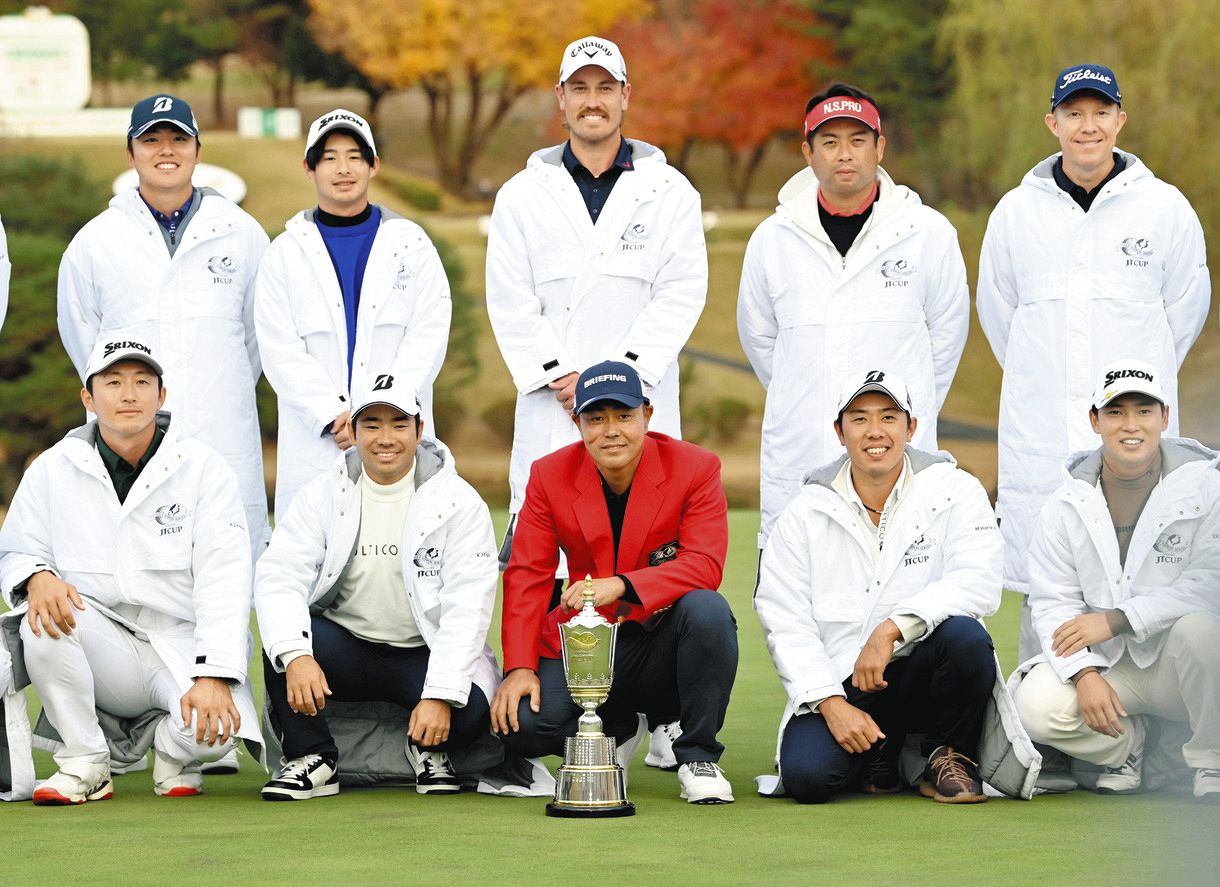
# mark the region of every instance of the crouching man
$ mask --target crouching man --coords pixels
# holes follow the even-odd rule
[[[1095,783],[1098,792],[1120,794],[1141,789],[1148,715],[1189,726],[1188,738],[1179,751],[1193,774],[1194,796],[1204,803],[1220,804],[1220,460],[1218,454],[1190,440],[1162,437],[1170,418],[1159,370],[1144,362],[1120,361],[1101,370],[1089,415],[1102,447],[1069,458],[1061,486],[1041,513],[1030,555],[1030,607],[1043,652],[1017,689],[1016,700],[1022,721],[1034,739],[1103,768]]]
[[[101,339],[88,360],[81,400],[97,419],[71,433],[33,462],[18,489],[0,535],[0,584],[13,609],[26,608],[20,632],[25,668],[60,742],[55,743],[58,771],[32,793],[35,805],[65,805],[112,798],[111,757],[116,739],[141,752],[152,743],[154,792],[162,796],[191,796],[203,790],[198,761],[220,759],[240,738],[260,739],[246,672],[251,642],[249,634],[251,554],[245,512],[234,472],[219,454],[198,441],[180,439],[169,414],[157,412],[165,400],[161,365],[141,341]],[[125,728],[137,735],[117,736]]]
[[[717,457],[692,444],[647,431],[652,409],[635,370],[626,363],[607,361],[586,369],[576,381],[573,417],[583,440],[534,461],[504,578],[503,646],[506,676],[492,702],[492,726],[510,750],[528,758],[562,753],[565,738],[575,734],[581,710],[568,693],[557,627],[582,609],[583,576],[592,575],[596,606],[606,619],[619,623],[612,690],[599,712],[606,734],[618,738],[621,763],[629,763],[641,711],[654,723],[681,722],[681,733],[673,744],[682,798],[701,805],[733,802],[731,787],[717,763],[725,747],[715,738],[723,724],[738,661],[736,625],[726,600],[718,592],[727,545],[726,503]],[[566,588],[554,579],[561,549],[566,554],[573,582]]]
[[[370,391],[358,392],[352,418],[355,447],[337,458],[333,468],[304,487],[275,530],[270,547],[258,565],[255,599],[264,650],[264,670],[268,701],[282,741],[286,764],[262,790],[264,800],[298,800],[337,794],[339,788],[338,747],[325,714],[328,700],[391,702],[411,711],[401,743],[420,793],[457,792],[462,787],[447,753],[487,735],[488,702],[497,680],[495,658],[485,641],[494,606],[498,571],[493,525],[485,502],[457,473],[451,453],[437,440],[420,440],[423,427],[416,391],[384,373],[376,376]]]
[[[979,760],[985,720],[997,720],[989,704],[1012,708],[999,677],[991,639],[979,619],[995,612],[1000,602],[1002,547],[994,516],[982,485],[943,454],[930,454],[907,447],[917,427],[907,386],[893,374],[875,370],[852,380],[839,398],[834,427],[847,455],[807,475],[796,497],[781,514],[762,557],[755,603],[771,655],[789,697],[778,748],[781,788],[801,803],[823,803],[840,791],[857,790],[879,794],[898,792],[921,776],[920,793],[944,803],[984,802]],[[1002,737],[986,761],[986,778],[998,789],[1029,796],[1036,755],[1027,736]],[[904,777],[901,753],[908,734],[922,734],[916,768]]]

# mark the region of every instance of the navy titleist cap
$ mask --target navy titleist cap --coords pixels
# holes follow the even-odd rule
[[[175,125],[190,136],[198,137],[198,126],[192,110],[187,102],[179,98],[165,94],[158,94],[142,100],[133,107],[128,132],[128,138],[137,138],[157,123],[167,123]]]
[[[642,385],[638,373],[628,364],[616,361],[604,361],[588,368],[580,374],[576,386],[573,414],[578,415],[592,405],[600,401],[608,400],[633,408],[649,403],[649,399],[643,394]]]
[[[1116,104],[1121,104],[1121,93],[1114,72],[1107,67],[1095,64],[1083,64],[1069,67],[1060,72],[1056,80],[1052,96],[1051,105],[1052,110],[1075,93],[1086,90],[1098,93]]]

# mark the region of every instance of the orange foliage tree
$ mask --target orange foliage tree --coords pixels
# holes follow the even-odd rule
[[[805,104],[816,88],[811,71],[815,63],[826,63],[832,56],[828,42],[814,35],[818,22],[801,3],[791,0],[696,0],[684,9],[685,14],[625,23],[610,35],[622,45],[635,91],[630,110],[631,128],[664,148],[678,166],[683,166],[693,145],[700,141],[722,145],[725,154],[727,183],[738,205],[744,207],[754,176],[773,137],[785,133],[800,135]]]
[[[318,45],[341,54],[370,80],[393,89],[421,88],[428,100],[428,131],[442,187],[453,193],[468,191],[472,167],[515,102],[528,91],[556,83],[561,51],[571,41],[590,33],[601,33],[624,18],[649,12],[648,0],[309,0],[312,11],[308,25]]]

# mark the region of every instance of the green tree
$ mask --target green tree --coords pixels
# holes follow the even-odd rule
[[[1069,65],[1092,61],[1112,67],[1118,77],[1129,118],[1118,145],[1139,155],[1158,176],[1177,185],[1188,195],[1213,241],[1220,219],[1220,93],[1209,87],[1214,79],[1215,46],[1220,39],[1220,21],[1210,0],[1128,0],[1119,15],[1104,14],[1094,4],[1079,0],[953,0],[942,26],[941,45],[951,57],[958,76],[945,118],[945,144],[953,148],[952,163],[962,181],[964,196],[986,206],[1019,182],[1022,175],[1038,161],[1058,150],[1057,142],[1044,126],[1055,75]]]

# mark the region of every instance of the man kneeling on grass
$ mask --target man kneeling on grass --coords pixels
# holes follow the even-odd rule
[[[1101,449],[1076,454],[1068,460],[1062,485],[1041,513],[1030,555],[1029,605],[1043,652],[1015,692],[1020,715],[1032,737],[1077,759],[1103,767],[1094,787],[1101,793],[1126,794],[1142,788],[1147,715],[1188,726],[1187,739],[1170,753],[1178,770],[1184,762],[1193,772],[1193,794],[1202,803],[1220,804],[1220,523],[1220,476],[1218,454],[1190,440],[1163,438],[1170,416],[1158,369],[1144,362],[1120,361],[1102,370],[1090,412],[1093,429],[1101,436]]]
[[[324,713],[328,700],[391,702],[411,711],[403,745],[419,793],[458,792],[461,786],[447,753],[487,735],[488,703],[498,679],[494,657],[485,640],[494,605],[499,570],[492,522],[484,501],[456,472],[452,455],[440,441],[419,439],[423,428],[416,394],[383,373],[356,402],[352,417],[355,447],[337,458],[332,469],[303,488],[277,526],[257,573],[255,599],[263,644],[266,690],[277,730],[282,733],[285,766],[261,791],[265,800],[297,800],[339,793],[338,748]]]
[[[991,639],[979,619],[996,611],[1000,602],[1002,547],[993,512],[981,484],[944,454],[929,454],[907,447],[916,428],[907,386],[891,373],[875,370],[854,377],[839,400],[834,427],[848,454],[806,476],[798,493],[781,514],[763,553],[755,603],[770,651],[789,698],[779,745],[779,767],[783,790],[802,803],[822,803],[838,792],[855,789],[880,794],[899,792],[905,785],[900,758],[907,735],[920,733],[920,792],[942,803],[971,803],[985,801],[979,767],[980,741],[991,702],[1011,707],[999,678]],[[1027,769],[1035,756],[1027,738],[1014,735],[1000,757],[1011,755],[1011,743],[1025,748],[1023,764],[1005,775],[987,766],[987,779],[1025,796],[1033,789]]]

